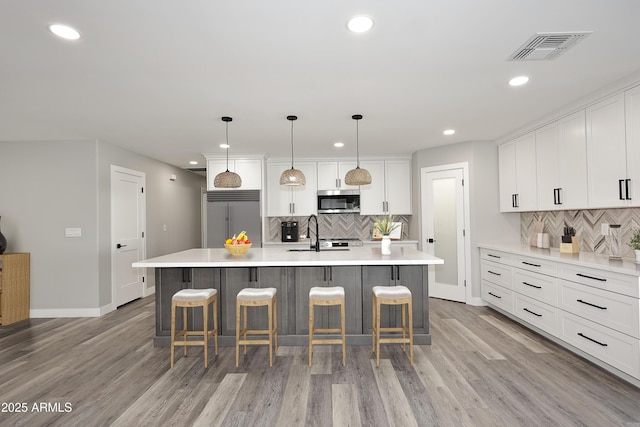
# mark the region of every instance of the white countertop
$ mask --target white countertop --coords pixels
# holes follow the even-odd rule
[[[280,266],[337,266],[360,265],[420,265],[443,264],[444,260],[411,248],[392,246],[392,255],[382,255],[379,247],[353,247],[346,251],[338,250],[325,250],[318,252],[290,252],[285,248],[251,248],[247,254],[238,256],[231,256],[224,248],[208,249],[192,249],[132,263],[132,267],[257,267]]]
[[[544,259],[552,261],[569,263],[586,267],[633,275],[640,276],[640,266],[634,262],[632,258],[624,258],[621,260],[610,260],[608,256],[587,252],[581,252],[573,254],[567,253],[560,253],[559,248],[542,249],[524,244],[494,244],[488,243],[477,245],[481,248],[492,250],[515,253],[535,258]]]

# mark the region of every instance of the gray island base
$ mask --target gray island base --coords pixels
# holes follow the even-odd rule
[[[237,292],[246,287],[273,287],[277,289],[279,345],[308,345],[308,295],[312,286],[342,286],[345,290],[347,343],[351,345],[371,345],[371,327],[372,321],[371,294],[373,286],[406,286],[411,290],[413,299],[414,344],[430,344],[428,285],[428,267],[434,264],[442,264],[443,260],[411,248],[393,247],[391,255],[383,256],[379,247],[361,247],[346,251],[292,252],[282,248],[251,249],[246,255],[232,256],[224,249],[193,249],[133,263],[133,267],[155,268],[156,324],[155,346],[170,346],[171,299],[174,293],[185,288],[216,288],[219,296],[219,344],[223,346],[235,346],[235,305]],[[320,328],[339,327],[339,312],[337,307],[317,307],[315,313],[316,326]],[[399,326],[401,321],[400,307],[385,306],[381,315],[381,326]],[[249,328],[254,329],[266,329],[266,307],[257,307],[249,311]],[[189,329],[202,329],[202,310],[194,310],[189,315]],[[182,321],[182,312],[178,309],[177,318],[178,326]]]

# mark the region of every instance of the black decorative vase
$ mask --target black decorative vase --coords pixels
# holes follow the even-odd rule
[[[5,251],[7,247],[7,241],[4,235],[2,233],[0,228],[0,254],[3,254]],[[1,215],[0,218],[1,220]]]

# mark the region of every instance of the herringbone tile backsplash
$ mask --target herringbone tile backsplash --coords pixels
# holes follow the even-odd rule
[[[363,216],[355,214],[331,214],[329,215],[320,215],[318,223],[319,229],[319,234],[321,238],[357,238],[363,240],[370,240],[376,216]],[[272,241],[276,242],[281,241],[281,221],[298,221],[299,233],[306,234],[308,217],[269,217],[267,234],[267,241]],[[402,239],[408,239],[409,232],[408,227],[410,216],[402,216],[396,215],[393,220],[403,223],[402,230]],[[312,222],[312,227],[316,226]]]
[[[633,251],[626,243],[631,239],[632,229],[640,227],[640,208],[621,208],[619,209],[585,210],[571,211],[527,212],[520,214],[521,222],[521,243],[528,243],[533,229],[534,223],[539,220],[544,222],[544,232],[549,233],[551,247],[559,247],[560,240],[565,226],[569,226],[574,228],[579,239],[579,249],[583,252],[592,252],[609,255],[609,245],[608,236],[601,236],[601,224],[605,223],[621,225],[621,248],[623,257],[634,257]]]

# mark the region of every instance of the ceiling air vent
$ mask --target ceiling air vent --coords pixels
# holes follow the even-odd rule
[[[588,36],[592,32],[574,32],[572,33],[538,33],[533,36],[510,56],[508,60],[515,61],[525,61],[548,60],[554,59],[564,53],[570,48]]]

